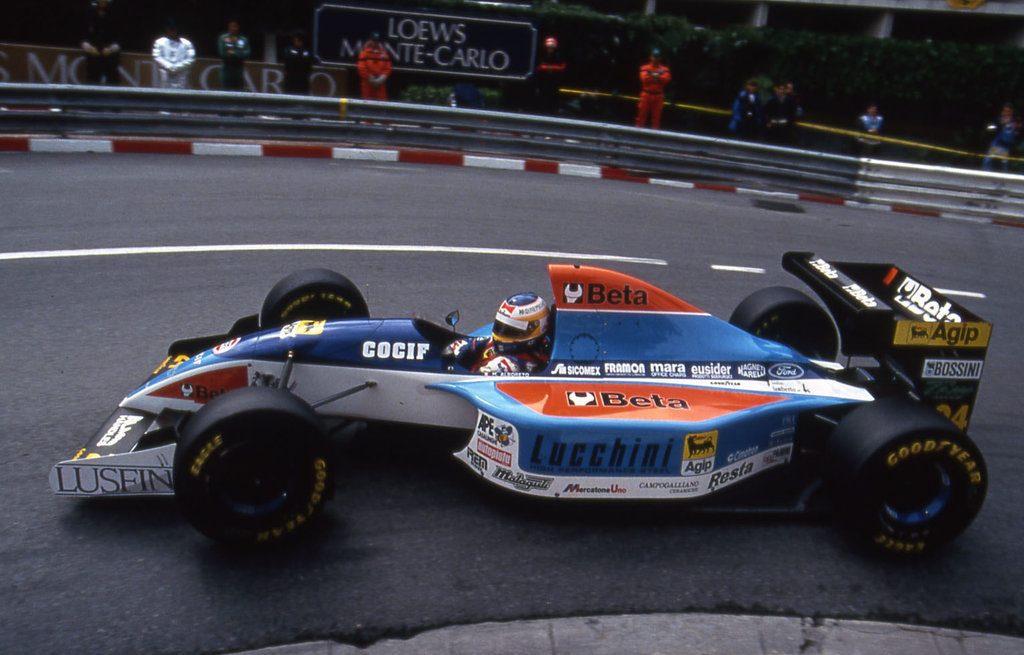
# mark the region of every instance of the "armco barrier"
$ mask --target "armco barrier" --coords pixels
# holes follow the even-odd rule
[[[941,207],[943,212],[1012,220],[1021,218],[1020,203],[1024,197],[1024,177],[866,160],[838,155],[695,135],[568,119],[501,112],[395,103],[268,94],[58,85],[0,84],[0,134],[93,135],[230,139],[234,138],[342,142],[409,148],[425,148],[588,163],[708,183],[722,183],[846,198],[869,203],[904,203],[929,209]]]

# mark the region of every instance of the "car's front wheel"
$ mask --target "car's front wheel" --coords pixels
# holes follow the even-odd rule
[[[226,393],[215,398],[196,413],[184,426],[176,448],[174,466],[175,494],[183,513],[198,530],[215,540],[239,543],[262,543],[279,541],[303,530],[320,510],[331,489],[332,481],[325,432],[321,421],[310,406],[297,397],[283,390],[263,387],[250,387]]]

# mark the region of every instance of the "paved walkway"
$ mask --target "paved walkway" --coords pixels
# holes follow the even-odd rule
[[[455,626],[428,631],[406,640],[385,640],[364,648],[323,641],[246,651],[248,655],[578,655],[987,655],[1024,655],[1024,639],[975,632],[863,621],[699,614],[656,614],[648,615],[603,616]]]

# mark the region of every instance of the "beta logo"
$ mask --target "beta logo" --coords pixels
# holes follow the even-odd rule
[[[951,301],[942,302],[932,289],[907,275],[903,276],[895,291],[893,299],[913,314],[920,317],[927,322],[962,322],[961,316],[957,313],[952,311],[953,307]]]
[[[571,304],[645,306],[648,304],[648,292],[643,289],[634,289],[626,283],[622,288],[609,287],[601,283],[590,283],[568,282],[563,287],[562,299],[564,304]]]
[[[101,439],[97,443],[97,447],[112,447],[129,434],[133,427],[145,418],[139,415],[134,415],[124,414],[117,417],[114,422]]]
[[[656,393],[644,395],[628,395],[624,393],[615,391],[603,391],[596,393],[589,391],[568,391],[566,394],[568,405],[572,407],[594,407],[621,408],[625,407],[648,408],[663,408],[681,410],[689,409],[688,403],[680,398],[669,398]]]

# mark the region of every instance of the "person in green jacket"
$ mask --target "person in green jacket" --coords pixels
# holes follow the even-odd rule
[[[230,19],[227,25],[228,31],[218,37],[218,54],[222,60],[221,73],[221,87],[225,90],[244,90],[244,64],[252,52],[248,38],[240,34],[240,24],[236,19]]]

